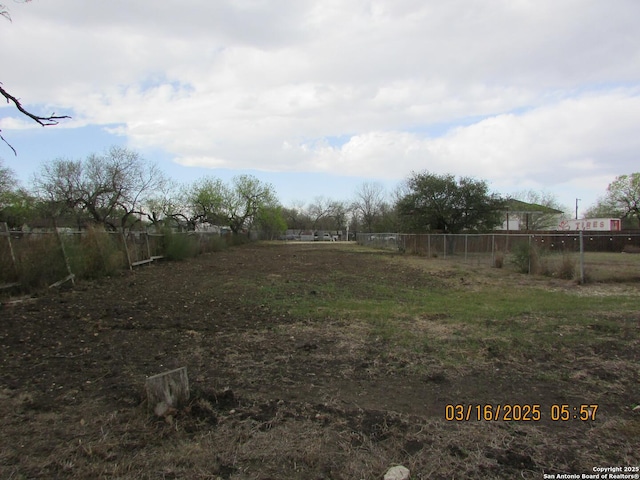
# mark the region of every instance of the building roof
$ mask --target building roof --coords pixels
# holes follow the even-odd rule
[[[507,199],[506,204],[506,211],[510,213],[522,214],[527,213],[550,214],[559,214],[563,213],[562,211],[549,207],[533,203],[529,203],[514,199]]]

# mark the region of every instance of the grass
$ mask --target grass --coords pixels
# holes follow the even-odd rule
[[[159,264],[82,290],[83,286],[42,302],[12,307],[3,339],[5,375],[31,367],[39,374],[23,380],[25,387],[0,388],[0,412],[8,445],[0,454],[0,475],[4,478],[212,478],[247,479],[284,478],[381,478],[389,466],[401,463],[410,468],[413,478],[542,478],[542,472],[583,473],[598,465],[637,465],[640,416],[630,410],[637,405],[639,337],[636,284],[580,285],[571,280],[519,274],[505,266],[499,269],[338,245],[252,245],[182,262]],[[445,403],[540,403],[547,417],[551,404],[602,403],[598,422],[448,422],[443,419]],[[192,391],[191,405],[172,420],[151,418],[144,404],[138,404],[136,387],[151,370],[170,363],[188,366]],[[67,381],[55,377],[69,363]],[[44,391],[54,381],[65,388]],[[91,350],[75,358],[80,345]],[[20,445],[33,447],[26,456]]]
[[[640,280],[640,254],[615,253],[597,252],[587,252],[585,255],[585,272],[590,282],[621,282],[636,281]]]
[[[205,253],[223,251],[230,244],[246,244],[246,237],[223,237],[213,234],[175,233],[167,229],[163,235],[154,235],[150,238],[141,234],[132,232],[128,237],[126,250],[120,233],[93,228],[81,232],[57,235],[52,232],[38,234],[14,233],[10,251],[7,236],[0,237],[0,285],[7,283],[18,283],[23,293],[32,293],[42,289],[68,276],[68,270],[61,246],[62,242],[69,267],[76,280],[93,279],[115,275],[128,268],[127,253],[131,262],[148,260],[150,255],[160,257],[172,261],[180,261]]]
[[[515,276],[505,270],[466,267],[453,263],[436,265],[436,270],[428,270],[435,260],[422,259],[422,271],[415,270],[415,259],[377,252],[379,263],[406,267],[410,278],[409,283],[385,275],[383,266],[379,272],[360,273],[336,269],[315,278],[274,275],[266,283],[259,277],[243,280],[246,301],[253,304],[266,305],[292,316],[321,324],[329,319],[367,325],[369,337],[385,342],[391,348],[403,350],[409,355],[427,352],[436,353],[440,362],[464,369],[484,359],[520,359],[533,355],[561,355],[560,350],[549,347],[561,340],[564,345],[580,343],[586,348],[616,337],[626,328],[624,318],[637,310],[636,300],[631,295],[578,295],[575,289],[581,288],[570,282],[564,284],[565,289],[553,288],[529,276]],[[371,255],[370,251],[363,249],[357,252],[364,257]],[[499,272],[488,282],[487,271]],[[518,286],[512,283],[515,277],[522,282]]]

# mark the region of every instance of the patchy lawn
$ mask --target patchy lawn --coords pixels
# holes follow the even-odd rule
[[[0,478],[232,479],[380,479],[390,466],[401,464],[411,469],[412,479],[542,478],[543,473],[592,473],[593,467],[639,466],[640,404],[640,319],[637,283],[587,284],[516,274],[506,270],[475,267],[333,243],[329,244],[251,244],[181,262],[157,263],[111,279],[82,283],[72,290],[52,291],[0,307]],[[145,377],[186,365],[191,386],[191,402],[185,409],[159,419],[149,412],[144,393]]]

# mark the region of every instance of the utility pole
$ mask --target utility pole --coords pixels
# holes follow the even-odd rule
[[[575,215],[575,219],[578,220],[578,202],[582,199],[576,198]]]

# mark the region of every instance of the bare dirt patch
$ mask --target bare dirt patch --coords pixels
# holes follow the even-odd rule
[[[557,350],[531,351],[515,359],[504,354],[496,340],[486,339],[485,357],[477,364],[446,365],[435,353],[397,350],[367,322],[343,314],[319,319],[318,311],[305,315],[286,307],[313,298],[319,307],[335,298],[327,283],[365,295],[376,281],[395,282],[407,289],[422,291],[447,283],[454,289],[478,289],[501,272],[470,273],[439,265],[435,271],[411,258],[342,248],[337,245],[248,245],[182,262],[154,264],[111,279],[81,284],[74,289],[46,292],[33,300],[0,306],[0,415],[0,478],[114,478],[333,479],[380,478],[391,465],[402,464],[411,469],[413,478],[542,478],[542,473],[589,473],[594,466],[637,466],[640,461],[637,439],[640,435],[640,414],[631,409],[640,400],[638,364],[640,353],[637,318],[624,319],[629,326],[617,342],[614,331],[602,331],[603,342],[585,351],[579,344],[558,342]],[[144,378],[182,365],[188,368],[192,395],[188,408],[162,419],[149,414],[144,397]],[[541,405],[540,421],[445,421],[446,405],[508,405]],[[407,326],[408,334],[430,332],[436,339],[453,342],[463,326],[451,325],[443,312],[421,312]],[[596,421],[575,420],[551,421],[552,405],[579,406],[586,403],[600,405]],[[354,275],[335,279],[336,270]],[[579,288],[555,282],[552,288]]]

